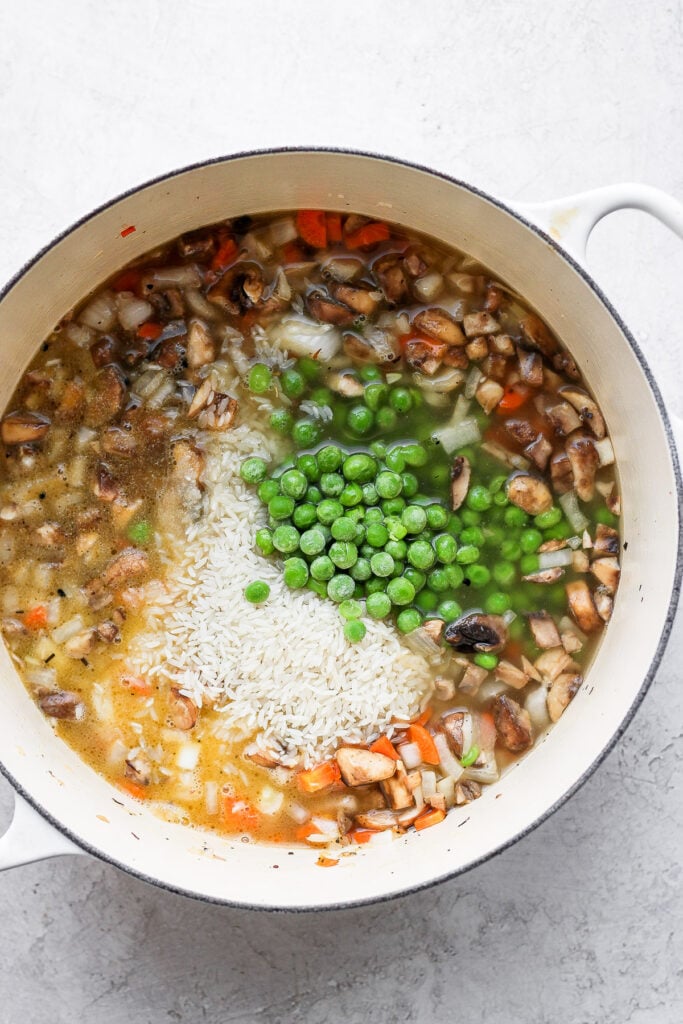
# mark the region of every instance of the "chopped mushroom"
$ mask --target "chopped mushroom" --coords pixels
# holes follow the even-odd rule
[[[507,495],[511,503],[517,506],[530,515],[536,515],[549,510],[553,504],[552,494],[547,486],[542,480],[525,473],[519,473],[508,480],[506,487]]]
[[[599,441],[606,436],[606,426],[600,410],[592,397],[578,388],[569,386],[560,388],[560,393],[563,399],[570,403],[577,412],[581,422],[588,427]]]
[[[468,338],[477,336],[494,334],[500,331],[500,325],[490,313],[483,311],[465,315],[463,322],[464,330]]]
[[[553,487],[556,493],[561,495],[573,489],[574,485],[574,478],[571,464],[565,451],[561,451],[554,454],[551,460],[550,465],[551,476]]]
[[[589,568],[591,572],[610,593],[615,593],[620,577],[620,568],[618,560],[613,557],[605,557],[594,560]]]
[[[97,373],[93,381],[93,396],[87,401],[85,416],[86,425],[90,427],[100,427],[115,417],[122,410],[126,394],[126,385],[122,374],[118,367],[111,365],[105,367]]]
[[[428,619],[423,623],[422,628],[431,638],[437,644],[440,642],[445,626],[443,619]]]
[[[561,643],[560,635],[554,620],[550,614],[546,611],[535,612],[529,613],[527,617],[534,641],[538,647],[545,650],[559,647]]]
[[[441,723],[450,747],[459,759],[466,752],[465,747],[470,745],[472,730],[471,714],[467,711],[462,710],[449,713],[443,716]]]
[[[261,767],[272,768],[282,765],[281,757],[283,753],[273,747],[264,747],[255,742],[245,748],[243,752],[244,757]]]
[[[502,649],[507,641],[507,628],[502,617],[495,615],[489,615],[478,613],[470,613],[448,624],[444,632],[444,638],[448,644],[458,650],[465,652],[475,652],[496,653]]]
[[[126,759],[124,772],[125,776],[140,785],[145,786],[150,784],[152,773],[152,766],[148,756],[143,751],[139,751],[134,757]]]
[[[522,446],[529,446],[534,442],[537,436],[537,432],[528,421],[522,419],[508,418],[505,422],[505,430],[516,442]]]
[[[398,765],[396,772],[392,777],[384,779],[380,785],[390,807],[394,810],[403,810],[413,806],[415,802],[411,788],[404,767],[399,763],[393,761],[394,765]]]
[[[386,809],[373,809],[355,815],[355,823],[362,828],[374,831],[382,831],[396,827],[398,823],[396,812]]]
[[[584,681],[580,674],[565,673],[558,676],[554,681],[548,692],[547,699],[548,714],[552,722],[556,723]]]
[[[580,629],[585,633],[590,633],[599,630],[603,625],[602,620],[598,614],[588,585],[584,580],[570,582],[566,585],[566,589],[570,612]]]
[[[47,433],[50,427],[50,420],[41,414],[25,411],[16,411],[6,415],[2,420],[0,428],[0,435],[4,444],[9,446],[14,445],[35,443],[43,438]]]
[[[221,306],[229,313],[236,316],[261,302],[265,286],[262,270],[258,264],[247,262],[240,262],[229,267],[220,279],[210,287],[207,293],[207,299]]]
[[[191,370],[195,370],[214,361],[216,357],[216,346],[207,326],[204,322],[196,318],[192,318],[189,323],[189,329],[187,337],[187,343],[186,354],[188,366]]]
[[[547,408],[546,415],[552,424],[557,434],[564,437],[568,436],[576,430],[580,428],[581,422],[574,408],[567,401],[561,401]]]
[[[493,702],[492,711],[498,736],[503,745],[512,752],[520,752],[528,748],[532,742],[532,733],[530,716],[527,711],[511,698],[501,693]]]
[[[134,547],[128,547],[122,551],[111,560],[104,573],[103,578],[104,585],[108,587],[119,587],[122,583],[126,583],[130,580],[147,572],[149,565],[149,559],[146,553]]]
[[[404,301],[408,296],[408,285],[400,256],[397,254],[391,253],[380,257],[373,265],[372,269],[388,302],[394,304]]]
[[[81,659],[91,652],[96,646],[98,637],[95,629],[85,629],[76,634],[65,642],[63,648],[65,654],[70,657],[76,659]]]
[[[467,342],[459,325],[453,317],[444,310],[437,308],[431,308],[420,312],[413,318],[413,328],[450,346],[464,346]]]
[[[620,546],[619,533],[613,528],[599,523],[597,526],[593,549],[594,556],[615,556],[619,554]]]
[[[565,569],[559,566],[537,571],[523,576],[522,581],[527,582],[545,585],[555,583],[565,575]]]
[[[538,352],[525,350],[520,348],[518,352],[519,370],[522,381],[532,387],[542,387],[543,383],[543,361],[541,356]]]
[[[471,696],[475,696],[481,685],[486,679],[488,675],[488,670],[469,662],[466,667],[464,674],[459,683],[459,687],[460,691]]]
[[[569,654],[578,653],[583,647],[583,642],[576,632],[568,630],[561,633],[561,641],[565,651]]]
[[[371,316],[375,313],[382,297],[381,292],[376,291],[370,285],[360,284],[337,283],[330,285],[330,290],[334,298],[352,310],[358,315]]]
[[[79,694],[71,691],[55,690],[57,691],[43,691],[38,697],[38,705],[45,714],[50,717],[63,720],[80,721],[85,717],[86,709]]]
[[[195,726],[198,715],[198,711],[197,707],[191,699],[182,693],[176,688],[172,688],[168,708],[169,720],[172,726],[183,731],[187,731],[191,729]]]
[[[120,488],[109,468],[105,463],[98,463],[95,469],[95,479],[92,488],[92,493],[100,500],[106,502],[112,502],[120,495]]]
[[[596,472],[599,467],[599,459],[597,451],[593,442],[589,437],[571,437],[566,446],[566,451],[572,470],[575,489],[579,498],[583,501],[589,501],[593,498]]]
[[[484,379],[479,385],[475,393],[475,397],[485,412],[489,415],[500,401],[505,393],[503,387],[495,381],[490,379]]]
[[[453,511],[457,511],[463,503],[467,495],[470,483],[471,475],[471,467],[469,461],[466,456],[457,456],[454,460],[451,469],[451,506]]]
[[[606,503],[607,507],[612,514],[616,516],[621,516],[621,502],[619,493],[616,484],[614,484],[610,493],[606,499]]]
[[[462,806],[467,804],[480,797],[482,792],[480,784],[473,780],[463,780],[458,782],[455,788],[455,802],[456,806]]]
[[[342,373],[334,372],[329,374],[326,380],[327,386],[332,390],[345,397],[361,397],[364,393],[364,388],[362,382],[352,375],[347,373]]]
[[[535,662],[535,668],[542,678],[546,678],[552,680],[573,665],[572,660],[566,652],[563,647],[559,646],[544,652]]]
[[[602,586],[598,586],[594,592],[593,596],[596,608],[600,616],[604,622],[609,622],[612,614],[614,601],[613,597],[606,587]]]
[[[520,325],[528,342],[539,350],[544,355],[551,357],[557,350],[557,343],[544,323],[534,314],[529,313],[520,320]]]
[[[516,689],[521,689],[525,687],[529,681],[527,674],[519,668],[507,660],[501,660],[495,669],[495,677],[506,684]]]
[[[388,335],[378,331],[368,337],[349,333],[343,336],[343,350],[346,355],[358,362],[382,365],[390,365],[400,360],[400,355],[392,343]]]
[[[382,754],[356,747],[341,747],[335,754],[342,778],[346,785],[353,786],[365,785],[379,782],[391,778],[396,770],[396,761]]]
[[[404,357],[407,364],[411,369],[418,370],[429,376],[433,376],[439,368],[443,359],[447,352],[447,347],[444,343],[428,342],[417,339],[411,339],[404,346]]]
[[[333,299],[319,291],[313,291],[306,297],[306,305],[311,315],[319,321],[339,326],[349,326],[356,319],[358,314],[344,304]]]
[[[544,471],[546,468],[553,449],[549,441],[545,438],[543,434],[538,434],[535,440],[530,444],[525,447],[524,452],[540,471]]]
[[[473,361],[478,362],[487,357],[488,353],[488,345],[486,337],[481,336],[476,338],[475,338],[467,344],[465,351],[469,359]]]

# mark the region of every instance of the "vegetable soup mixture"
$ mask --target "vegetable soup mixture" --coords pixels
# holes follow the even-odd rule
[[[619,496],[606,422],[569,352],[521,298],[472,258],[405,228],[354,214],[304,210],[233,219],[179,237],[126,267],[60,321],[23,375],[1,422],[0,527],[0,601],[4,639],[28,690],[59,735],[111,783],[165,818],[247,838],[319,846],[322,866],[358,845],[433,826],[477,798],[558,720],[580,687],[596,643],[610,618],[620,573]]]

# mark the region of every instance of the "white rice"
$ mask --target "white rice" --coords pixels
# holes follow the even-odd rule
[[[254,550],[254,532],[266,522],[266,513],[253,487],[246,486],[238,474],[241,461],[252,454],[271,459],[270,441],[253,426],[243,425],[212,437],[207,448],[205,512],[199,522],[190,526],[170,569],[167,599],[148,608],[148,631],[138,638],[128,659],[138,672],[166,677],[200,705],[208,705],[221,712],[214,731],[222,741],[239,743],[250,740],[285,751],[284,762],[311,764],[329,755],[341,740],[362,743],[390,726],[392,718],[407,719],[416,713],[430,685],[430,669],[425,659],[405,648],[392,625],[366,619],[367,633],[361,643],[351,644],[343,636],[343,624],[336,605],[307,590],[292,591],[283,583],[280,565]],[[264,604],[255,607],[242,596],[246,585],[257,578],[270,584],[270,596]]]

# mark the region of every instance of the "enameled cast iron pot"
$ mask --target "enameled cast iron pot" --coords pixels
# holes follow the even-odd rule
[[[561,201],[522,208],[499,202],[474,188],[424,168],[362,153],[288,150],[246,154],[201,164],[149,183],[104,206],[56,239],[12,280],[0,298],[3,371],[0,386],[0,408],[4,408],[19,377],[40,342],[69,308],[129,260],[189,229],[244,213],[294,208],[346,209],[402,223],[470,253],[525,297],[567,344],[589,381],[606,416],[619,467],[623,505],[623,572],[612,621],[582,689],[544,742],[474,803],[450,814],[442,825],[377,848],[358,847],[332,871],[315,867],[316,851],[244,844],[157,820],[145,807],[116,791],[57,738],[21,683],[2,644],[0,652],[0,766],[17,791],[14,821],[0,843],[0,868],[66,853],[91,853],[159,886],[214,902],[268,909],[314,909],[370,902],[427,886],[476,865],[527,833],[577,789],[620,736],[652,680],[670,630],[681,579],[680,478],[671,427],[654,380],[632,336],[581,264],[588,235],[600,217],[623,206],[648,210],[683,236],[683,207],[656,189],[631,184],[601,189]]]

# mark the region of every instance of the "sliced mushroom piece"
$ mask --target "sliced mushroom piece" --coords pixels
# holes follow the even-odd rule
[[[352,786],[366,785],[383,781],[392,777],[396,771],[396,761],[382,754],[373,752],[363,748],[349,747],[341,747],[335,755],[345,785]]]
[[[146,553],[134,547],[128,547],[122,551],[111,560],[104,572],[102,580],[106,587],[117,587],[147,572],[149,568],[149,559]]]
[[[409,293],[408,284],[400,255],[391,253],[382,256],[374,262],[372,270],[388,302],[392,304],[397,304],[407,300]]]
[[[306,306],[312,317],[321,322],[341,326],[349,326],[356,319],[358,314],[344,304],[333,299],[319,291],[312,291],[306,298]]]
[[[496,334],[489,337],[489,347],[492,354],[502,355],[506,357],[515,354],[515,349],[512,338],[508,335],[502,334]]]
[[[585,633],[597,632],[604,624],[597,612],[590,589],[584,579],[566,584],[566,589],[570,613],[581,630]]]
[[[95,627],[96,637],[103,642],[108,644],[115,643],[120,640],[120,628],[111,620],[104,620]]]
[[[454,680],[444,676],[437,676],[434,681],[434,694],[437,699],[443,701],[451,700],[455,695],[456,688]]]
[[[205,232],[200,230],[183,235],[178,241],[177,246],[179,254],[183,259],[205,259],[213,253],[215,249],[215,241],[213,235],[209,232]]]
[[[404,255],[403,260],[403,264],[408,274],[414,278],[420,277],[426,273],[430,266],[429,258],[426,253],[415,246],[409,246]]]
[[[40,708],[47,716],[62,720],[81,721],[85,716],[86,708],[79,693],[70,691],[57,690],[53,691],[43,691],[38,697],[38,704]]]
[[[553,454],[550,464],[551,479],[555,492],[560,495],[572,490],[574,486],[574,478],[571,463],[565,451],[561,451]]]
[[[1,628],[4,635],[8,637],[28,636],[28,630],[24,623],[18,618],[11,616],[9,616],[2,619]]]
[[[443,716],[441,723],[449,745],[458,759],[470,748],[473,736],[472,714],[465,710],[451,712]]]
[[[467,779],[457,782],[455,789],[455,802],[456,806],[463,806],[480,797],[482,792],[481,786],[477,781]]]
[[[509,479],[506,485],[507,496],[510,502],[531,515],[537,515],[550,509],[553,504],[552,494],[546,484],[538,478],[525,473],[518,473]]]
[[[445,626],[444,620],[439,619],[428,619],[423,623],[422,628],[433,641],[438,644],[441,640]]]
[[[540,471],[545,471],[550,457],[553,451],[552,446],[548,440],[540,432],[533,442],[525,447],[524,452]]]
[[[563,672],[569,669],[574,663],[561,645],[544,652],[536,661],[534,667],[543,679],[553,680]]]
[[[599,523],[597,526],[593,550],[594,556],[618,556],[620,548],[620,543],[618,531],[611,527]]]
[[[487,670],[470,662],[466,666],[464,674],[459,683],[459,690],[464,693],[470,696],[475,696],[482,684],[488,676]]]
[[[606,500],[607,507],[612,514],[616,516],[621,516],[621,499],[616,484],[614,484],[612,489]]]
[[[527,582],[545,585],[554,583],[561,579],[565,574],[564,568],[558,566],[538,571],[522,576],[522,581]]]
[[[412,790],[406,775],[405,769],[401,765],[393,776],[380,782],[380,787],[389,805],[392,810],[404,810],[413,806],[415,802]]]
[[[596,403],[590,395],[578,388],[569,386],[560,388],[560,395],[575,408],[578,414],[580,421],[587,426],[599,441],[606,436],[606,428],[604,419]]]
[[[590,571],[609,592],[612,593],[616,592],[620,577],[620,566],[617,558],[613,557],[605,557],[594,560],[590,566]]]
[[[547,707],[549,716],[552,722],[557,722],[568,705],[578,691],[583,681],[582,676],[578,674],[566,673],[557,677],[548,691],[547,700]]]
[[[207,292],[207,299],[221,306],[230,314],[236,316],[261,302],[265,287],[262,270],[258,264],[249,262],[240,262],[229,267],[222,276]]]
[[[471,467],[469,461],[466,456],[457,456],[454,460],[452,465],[450,474],[451,478],[451,506],[453,511],[457,511],[462,505],[467,495],[471,478]]]
[[[427,343],[418,339],[412,339],[404,345],[404,357],[407,364],[411,369],[420,371],[428,376],[432,376],[437,372],[448,349],[445,344],[431,342]]]
[[[583,642],[576,632],[572,630],[568,630],[561,633],[561,639],[564,650],[570,655],[579,652],[583,647]]]
[[[489,313],[485,311],[481,311],[468,314],[464,316],[463,325],[466,336],[469,338],[481,335],[489,335],[494,334],[500,331],[500,325],[496,319]]]
[[[475,393],[475,397],[485,413],[490,414],[500,401],[504,394],[504,388],[497,381],[489,379],[484,379],[479,385]]]
[[[527,616],[530,628],[535,642],[538,647],[545,650],[561,646],[561,640],[559,631],[552,616],[547,611],[531,612]]]
[[[518,354],[519,372],[522,381],[526,384],[533,387],[542,387],[544,382],[543,375],[543,363],[542,356],[537,352],[518,348]]]
[[[198,710],[196,705],[190,698],[183,694],[177,688],[172,688],[168,706],[168,710],[169,720],[172,726],[183,731],[188,731],[194,727],[196,723],[198,715]]]
[[[602,620],[606,623],[610,621],[612,615],[614,600],[612,595],[605,586],[598,586],[593,595],[596,608]]]
[[[507,685],[517,689],[521,689],[525,687],[529,681],[529,678],[525,672],[510,662],[504,659],[498,663],[495,669],[495,677]]]
[[[463,370],[469,366],[469,360],[465,349],[454,346],[450,346],[445,353],[443,361],[445,366],[448,367]]]
[[[127,430],[120,427],[112,425],[105,430],[102,436],[102,449],[107,454],[122,457],[129,457],[137,450],[138,444],[136,436],[131,430]]]
[[[24,444],[32,444],[38,442],[46,435],[50,428],[50,419],[38,413],[19,410],[8,414],[3,418],[0,427],[0,435],[4,444],[9,446]]]
[[[567,401],[561,401],[547,408],[545,414],[553,426],[557,434],[563,437],[566,437],[581,427],[581,421],[574,408]]]
[[[595,489],[595,477],[599,464],[599,457],[593,441],[589,437],[579,436],[570,438],[566,446],[566,451],[572,470],[575,489],[579,498],[583,501],[590,501],[593,497]]]
[[[95,479],[92,486],[92,493],[100,500],[106,502],[112,502],[120,495],[120,487],[108,466],[104,463],[98,463],[95,469]]]
[[[371,316],[376,312],[382,298],[382,293],[374,289],[370,285],[360,284],[337,283],[330,285],[330,292],[336,300],[352,310],[358,315]]]
[[[339,394],[345,397],[361,397],[364,393],[364,388],[362,382],[356,377],[351,374],[345,373],[333,372],[328,375],[326,379],[326,383],[329,388]]]
[[[535,440],[537,436],[537,432],[528,421],[522,419],[510,418],[505,421],[505,430],[517,443],[523,447],[531,445]]]
[[[489,352],[487,338],[482,336],[474,339],[467,344],[465,351],[469,359],[473,361],[478,362],[486,358]]]
[[[534,314],[529,313],[520,320],[520,325],[528,342],[539,350],[544,356],[551,357],[558,350],[558,344],[544,323]]]
[[[363,272],[365,268],[363,263],[359,260],[354,258],[340,257],[332,257],[322,267],[322,274],[324,278],[334,280],[343,283],[347,283],[359,277]]]
[[[343,350],[346,355],[357,362],[374,364],[384,366],[392,365],[401,358],[394,341],[384,332],[377,330],[368,333],[364,336],[348,333],[343,336]]]
[[[542,682],[542,677],[540,673],[532,663],[522,654],[521,660],[522,668],[529,678],[538,682]]]
[[[568,545],[566,539],[555,539],[546,541],[540,545],[537,553],[553,552],[565,549]]]
[[[396,813],[388,809],[375,809],[363,812],[355,814],[355,823],[362,828],[374,831],[384,831],[396,827],[398,823],[398,819]]]
[[[444,632],[444,638],[446,642],[457,650],[469,653],[473,652],[496,653],[502,649],[507,641],[507,628],[502,617],[494,615],[488,615],[480,613],[471,613],[461,617],[447,625]]]
[[[146,786],[150,784],[152,773],[152,766],[148,756],[143,751],[139,751],[133,758],[126,758],[124,772],[125,776],[139,785]]]
[[[527,711],[511,698],[501,693],[493,702],[492,711],[498,736],[502,744],[512,752],[520,752],[532,745],[532,735],[531,720]]]
[[[214,361],[216,357],[216,345],[210,333],[208,326],[201,320],[197,318],[192,318],[189,323],[189,328],[187,338],[186,356],[189,369],[195,370]]]
[[[121,372],[117,366],[111,365],[105,367],[97,373],[93,381],[93,393],[87,402],[85,413],[85,424],[90,427],[102,427],[122,410],[127,391],[125,381]]]
[[[80,659],[92,652],[97,644],[98,638],[95,629],[89,628],[81,631],[66,641],[63,646],[63,650],[66,655],[75,659]]]
[[[200,412],[206,408],[212,400],[214,393],[214,386],[211,377],[207,377],[196,390],[192,398],[187,414],[190,419],[194,418],[198,416]]]
[[[449,346],[462,346],[466,345],[466,339],[460,326],[454,318],[444,310],[439,308],[430,308],[420,312],[413,318],[413,328]]]

